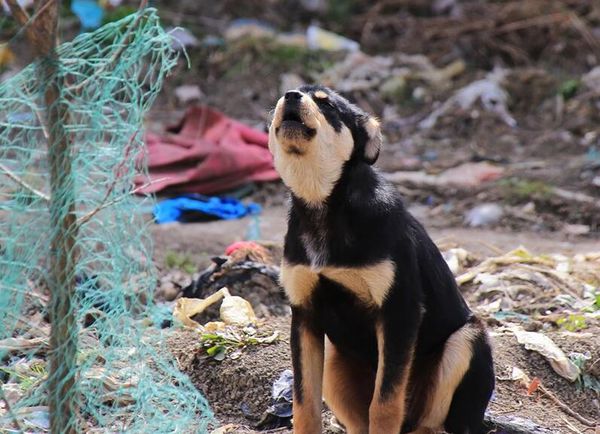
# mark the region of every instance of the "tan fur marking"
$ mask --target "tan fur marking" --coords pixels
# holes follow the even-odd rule
[[[374,265],[361,267],[325,267],[316,269],[305,265],[289,265],[284,261],[281,266],[280,281],[292,305],[301,305],[309,301],[311,295],[318,281],[319,274],[342,285],[354,294],[366,304],[371,305],[381,306],[385,299],[394,279],[395,268],[392,261],[386,260]]]
[[[374,304],[380,307],[383,303],[392,284],[394,279],[395,267],[392,261],[386,260],[375,265],[355,268],[337,267],[325,267],[319,272],[324,276],[346,287],[367,304]]]
[[[370,160],[375,159],[378,155],[380,151],[382,145],[383,139],[382,134],[380,128],[380,122],[376,118],[370,117],[365,126],[365,127],[369,136],[369,139],[366,145],[365,152],[365,157]]]
[[[284,261],[283,260],[280,271],[280,281],[292,305],[298,306],[307,302],[318,281],[318,276],[310,267],[302,265],[295,265],[291,266]]]
[[[469,367],[472,356],[472,342],[482,330],[471,324],[467,324],[450,336],[445,345],[444,353],[438,369],[437,380],[428,401],[428,410],[419,425],[434,429],[441,429],[447,416],[454,393]]]
[[[274,158],[274,164],[286,185],[292,190],[294,194],[303,199],[309,204],[318,206],[328,197],[341,174],[343,165],[351,156],[354,144],[350,130],[344,125],[339,133],[328,123],[316,104],[310,97],[304,95],[301,100],[301,118],[306,126],[316,129],[316,136],[306,142],[301,135],[292,139],[278,136],[275,131],[281,124],[284,105],[282,97],[277,104],[269,133],[269,148]],[[291,147],[302,151],[302,156],[288,152]]]
[[[369,368],[357,362],[342,356],[331,342],[326,337],[325,344],[325,361],[323,391],[325,402],[335,415],[344,425],[348,434],[368,434],[369,404],[373,395],[374,377],[369,374]]]
[[[383,401],[381,398],[381,390],[384,371],[385,367],[384,354],[384,350],[385,342],[381,324],[377,324],[376,330],[378,345],[378,366],[373,399],[370,406],[369,413],[369,434],[387,434],[400,432],[401,427],[404,420],[406,400],[406,394],[410,372],[410,363],[405,367],[403,375],[400,381],[396,386],[389,397]],[[412,353],[409,359],[412,360]]]
[[[326,92],[319,90],[314,93],[314,97],[318,99],[326,99],[328,98],[328,94]]]
[[[293,402],[293,430],[294,434],[315,434],[321,432],[322,383],[323,377],[324,351],[324,340],[303,329],[300,333],[302,381],[303,398],[301,401],[295,396]]]

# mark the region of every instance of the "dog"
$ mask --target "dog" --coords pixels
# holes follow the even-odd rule
[[[291,194],[280,279],[291,305],[292,315],[290,340],[294,377],[293,402],[293,425],[295,434],[321,433],[322,398],[350,434],[384,434],[445,432],[455,434],[477,434],[481,431],[484,415],[495,384],[491,347],[483,324],[468,308],[443,257],[422,226],[407,211],[398,192],[372,166],[379,156],[382,140],[379,121],[330,89],[316,85],[306,85],[287,92],[278,100],[269,129],[269,147],[277,170]]]

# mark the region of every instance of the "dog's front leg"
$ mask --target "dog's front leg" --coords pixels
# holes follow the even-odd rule
[[[293,417],[294,434],[321,434],[321,427],[322,388],[324,356],[324,333],[311,321],[309,312],[304,307],[292,307],[291,347],[294,376]]]
[[[386,312],[385,306],[376,325],[378,352],[378,363],[374,393],[369,410],[369,434],[396,434],[400,432],[405,416],[407,386],[409,378],[416,334],[416,326],[418,318],[408,318],[399,316],[397,312]]]

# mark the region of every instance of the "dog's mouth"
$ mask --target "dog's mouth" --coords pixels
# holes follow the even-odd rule
[[[282,139],[296,142],[301,141],[308,141],[316,135],[316,129],[307,126],[302,117],[301,112],[298,106],[286,106],[279,126],[275,130],[276,134]],[[296,146],[289,146],[288,152],[295,154],[302,154],[300,147]]]

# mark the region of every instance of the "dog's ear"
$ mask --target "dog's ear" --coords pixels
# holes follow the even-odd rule
[[[383,140],[383,137],[381,132],[380,123],[377,119],[373,117],[368,117],[364,124],[365,129],[367,133],[367,141],[365,145],[364,156],[365,161],[369,164],[374,164],[379,156]]]

